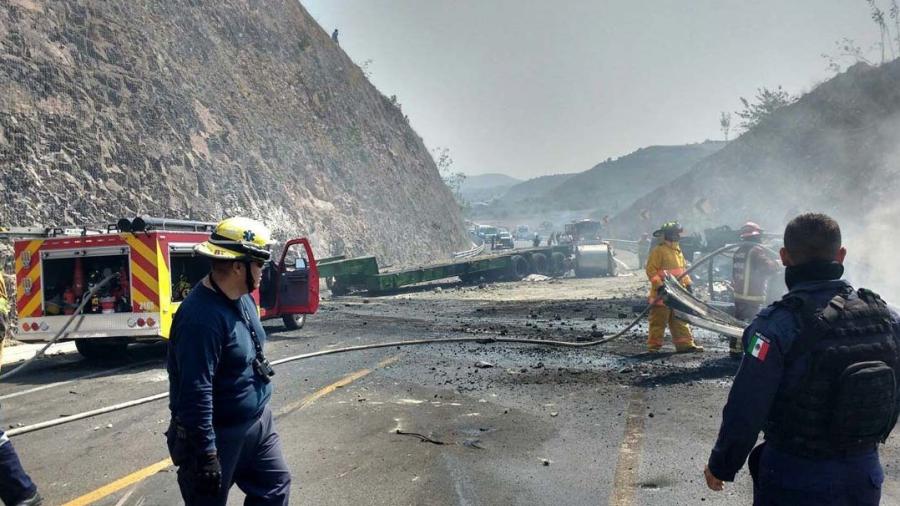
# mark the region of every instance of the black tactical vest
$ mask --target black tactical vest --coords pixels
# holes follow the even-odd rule
[[[837,295],[823,309],[817,309],[811,298],[804,294],[788,294],[778,304],[791,310],[797,318],[799,326],[798,336],[785,357],[785,371],[797,366],[797,362],[802,356],[808,359],[799,381],[792,385],[782,384],[777,393],[765,429],[765,438],[777,448],[797,456],[820,459],[850,456],[869,452],[886,439],[896,423],[900,406],[897,381],[900,376],[900,357],[892,326],[892,316],[885,303],[876,293],[860,288],[855,298],[851,292]]]

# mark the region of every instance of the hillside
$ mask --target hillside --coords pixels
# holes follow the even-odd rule
[[[503,196],[486,206],[474,208],[475,218],[488,219],[515,217],[519,221],[541,222],[547,219],[561,223],[573,219],[612,214],[626,207],[648,191],[648,186],[671,181],[691,169],[694,164],[722,148],[723,142],[708,141],[701,143],[678,146],[654,146],[643,148],[614,160],[604,161],[581,173],[544,176],[532,179],[511,187]]]
[[[850,236],[859,236],[888,217],[895,223],[900,216],[896,202],[900,167],[900,60],[877,68],[860,64],[822,84],[793,104],[780,109],[755,128],[741,136],[719,152],[701,161],[689,172],[669,184],[659,186],[615,217],[612,224],[617,234],[633,236],[670,219],[678,219],[694,230],[723,224],[736,225],[750,218],[775,232],[782,230],[786,220],[803,211],[824,211],[838,218]],[[886,237],[874,237],[880,243]],[[641,218],[649,214],[648,222]]]
[[[521,180],[506,175],[497,173],[482,174],[467,176],[460,186],[460,193],[465,200],[471,203],[485,201],[502,195],[511,187],[521,182]]]
[[[213,220],[236,213],[264,219],[283,238],[297,233],[310,236],[318,253],[377,254],[391,263],[421,261],[467,247],[461,217],[429,154],[398,108],[382,96],[296,0],[192,2],[185,0],[158,2],[47,0],[14,0],[0,4],[0,180],[5,188],[0,201],[0,225],[105,223],[136,214]]]

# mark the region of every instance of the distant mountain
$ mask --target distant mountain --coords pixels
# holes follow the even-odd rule
[[[581,173],[543,176],[520,183],[508,189],[500,198],[481,206],[473,207],[473,218],[478,219],[514,219],[519,222],[538,223],[549,221],[560,227],[562,222],[586,217],[611,215],[628,206],[652,188],[675,179],[689,170],[699,161],[716,152],[724,146],[725,142],[708,141],[701,143],[671,146],[653,146],[641,149],[617,159],[609,159]]]
[[[690,170],[695,164],[724,147],[726,143],[719,141],[708,141],[700,143],[687,145],[663,146],[652,146],[640,149],[620,158],[603,162],[584,172],[578,174],[551,188],[544,195],[542,199],[560,203],[561,208],[575,210],[592,210],[607,213],[612,213],[626,207],[649,190],[673,180]]]
[[[509,188],[522,181],[504,174],[494,173],[489,173],[470,176],[467,176],[461,186],[460,191],[463,197],[470,202],[478,202],[487,201],[504,194]]]

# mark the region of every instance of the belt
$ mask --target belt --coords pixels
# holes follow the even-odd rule
[[[766,440],[774,449],[791,455],[797,457],[815,460],[826,460],[838,458],[846,458],[859,456],[867,454],[877,450],[877,443],[865,443],[846,448],[837,449],[827,448],[820,449],[800,448],[789,444],[790,448],[771,440]]]

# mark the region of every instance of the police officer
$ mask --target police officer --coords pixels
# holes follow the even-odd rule
[[[841,245],[840,227],[834,220],[824,214],[804,214],[793,219],[786,227],[781,257],[789,293],[780,301],[762,310],[743,334],[744,355],[724,409],[721,428],[704,473],[710,490],[723,490],[723,481],[732,481],[749,454],[749,468],[754,482],[754,505],[878,505],[883,475],[877,450],[895,424],[897,415],[898,344],[900,340],[900,320],[876,294],[864,289],[855,290],[841,278],[846,251]],[[760,429],[764,431],[765,442],[753,449]]]
[[[732,278],[734,295],[735,317],[748,322],[754,318],[766,300],[767,284],[769,278],[774,275],[778,268],[777,262],[770,257],[770,251],[761,245],[763,231],[759,225],[753,222],[747,222],[740,230],[741,243],[733,255]],[[737,336],[730,339],[730,351],[733,357],[739,358],[742,353],[741,345]]]
[[[209,240],[194,247],[194,252],[211,259],[211,272],[191,291],[178,310],[173,321],[167,363],[170,386],[170,409],[172,417],[167,439],[172,460],[178,467],[178,483],[186,505],[225,505],[230,487],[236,483],[247,495],[246,504],[267,505],[288,505],[291,479],[268,405],[272,389],[269,378],[274,374],[263,352],[266,336],[257,314],[256,303],[249,294],[259,286],[264,263],[269,260],[270,231],[257,221],[239,217],[224,220],[217,225]]]

